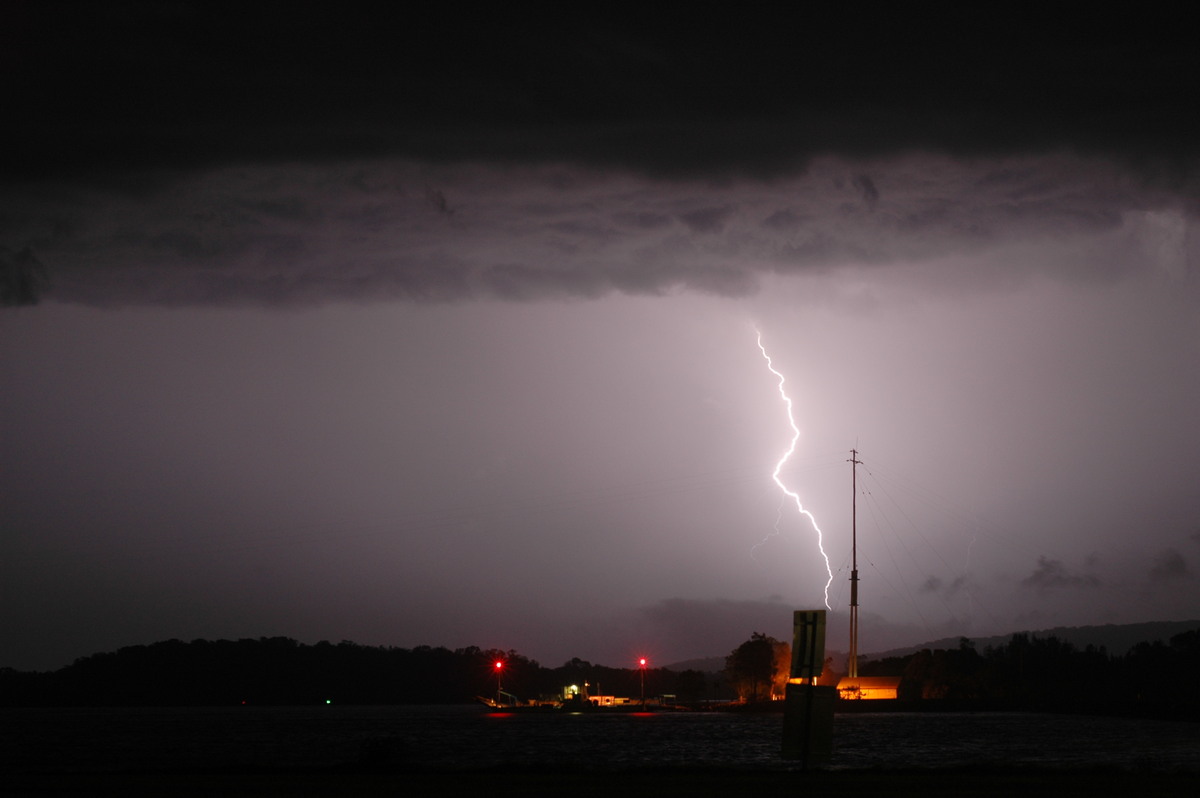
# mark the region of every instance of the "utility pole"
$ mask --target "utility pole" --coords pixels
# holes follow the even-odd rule
[[[646,709],[645,686],[645,676],[646,660],[644,657],[639,659],[641,683],[641,704],[642,710],[644,713]]]
[[[848,678],[857,678],[858,674],[857,666],[858,646],[858,576],[856,546],[856,501],[857,497],[856,478],[856,466],[862,462],[857,459],[857,449],[852,449],[850,462],[852,466],[852,558],[850,616],[850,636],[848,662]]]

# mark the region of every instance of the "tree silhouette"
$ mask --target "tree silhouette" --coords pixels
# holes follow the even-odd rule
[[[764,634],[753,632],[750,639],[740,645],[727,656],[724,672],[732,687],[736,690],[741,701],[750,702],[770,700],[776,681],[787,681],[786,664],[780,664],[788,662],[787,645]]]

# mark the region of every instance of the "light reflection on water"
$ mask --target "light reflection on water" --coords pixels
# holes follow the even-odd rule
[[[697,766],[785,770],[798,766],[780,757],[782,716],[725,713],[589,714],[495,714],[476,707],[322,707],[268,707],[113,709],[25,709],[0,711],[0,772],[80,772],[154,770],[323,767],[350,763],[463,769],[503,766],[615,769]],[[1200,724],[1018,713],[901,713],[839,715],[835,720],[833,768],[938,768],[990,764],[1200,771]]]

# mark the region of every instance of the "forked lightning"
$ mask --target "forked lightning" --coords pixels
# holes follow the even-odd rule
[[[833,577],[829,558],[823,547],[823,534],[814,516],[804,508],[799,495],[785,484],[781,477],[781,472],[795,452],[800,435],[800,431],[795,421],[793,411],[793,402],[785,390],[785,376],[773,367],[773,363],[763,344],[761,331],[756,330],[758,346],[767,364],[768,368],[778,379],[778,390],[785,404],[789,423],[793,432],[789,446],[775,466],[772,477],[783,493],[794,501],[798,511],[810,521],[817,535],[818,548],[824,561],[828,577],[824,590],[824,597],[826,609],[832,609],[829,600],[829,592]]]

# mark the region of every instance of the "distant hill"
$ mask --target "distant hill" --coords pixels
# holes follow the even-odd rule
[[[1014,634],[1025,633],[1041,638],[1055,637],[1080,649],[1090,645],[1104,647],[1110,655],[1122,656],[1138,643],[1164,641],[1180,633],[1200,628],[1200,619],[1183,621],[1167,621],[1070,627],[1057,627],[1040,630],[1019,630],[1002,635],[968,638],[979,652],[989,647],[1000,647],[1006,645]],[[863,654],[861,659],[870,660],[907,656],[925,649],[935,650],[958,648],[961,637],[948,637],[916,645]],[[672,671],[695,670],[707,673],[718,673],[725,668],[725,656],[688,660],[664,666]],[[834,668],[843,667],[847,654],[829,649],[826,653],[834,658]]]
[[[700,658],[683,661],[666,665],[665,668],[677,672],[687,670],[694,670],[706,673],[714,673],[722,671],[725,666],[725,656],[717,657]]]
[[[1080,649],[1089,645],[1105,647],[1110,655],[1123,655],[1138,643],[1147,642],[1166,641],[1173,636],[1200,627],[1200,620],[1168,621],[1071,627],[1057,627],[1040,630],[1020,630],[1003,635],[970,639],[977,651],[981,651],[986,648],[1003,646],[1012,638],[1013,634],[1026,633],[1039,638],[1055,637]],[[930,650],[957,648],[961,637],[948,637],[918,645],[865,654],[863,659],[879,659],[904,656],[926,649]]]

